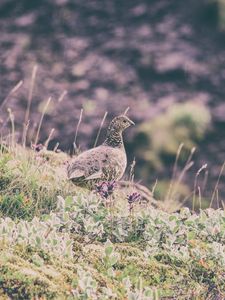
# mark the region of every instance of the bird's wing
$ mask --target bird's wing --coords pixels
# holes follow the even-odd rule
[[[97,172],[96,172],[85,178],[85,180],[100,179],[101,178],[103,174],[102,170],[101,170]]]
[[[103,175],[101,162],[102,158],[102,154],[100,150],[100,147],[95,147],[97,148],[94,148],[84,152],[74,159],[72,160],[67,169],[69,179],[77,179],[83,177],[83,180],[87,180],[98,179],[102,177]]]
[[[73,170],[68,176],[68,179],[72,179],[79,178],[85,176],[85,174],[84,170],[77,169]]]

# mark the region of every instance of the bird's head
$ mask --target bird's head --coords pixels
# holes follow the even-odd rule
[[[121,115],[116,117],[111,121],[109,128],[109,131],[116,131],[121,132],[125,130],[127,128],[132,125],[135,125],[135,123],[126,116],[125,115]]]

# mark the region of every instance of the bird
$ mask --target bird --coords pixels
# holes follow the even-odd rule
[[[136,124],[125,115],[119,115],[113,119],[108,127],[106,137],[103,143],[98,146],[83,152],[76,157],[71,159],[72,160],[68,163],[67,172],[68,179],[72,181],[75,185],[92,189],[96,186],[97,183],[104,181],[117,181],[121,179],[125,171],[127,164],[127,158],[123,140],[122,134],[124,130],[132,125]]]

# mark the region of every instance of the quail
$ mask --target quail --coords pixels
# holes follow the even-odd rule
[[[111,122],[108,128],[106,138],[104,142],[99,146],[86,151],[71,160],[68,165],[67,170],[68,179],[72,181],[76,185],[81,186],[85,186],[91,189],[99,182],[102,181],[120,180],[124,174],[127,164],[127,158],[124,146],[122,132],[131,125],[134,125],[134,122],[124,115],[121,115],[114,118]]]

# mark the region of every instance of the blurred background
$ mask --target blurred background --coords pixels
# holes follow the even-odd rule
[[[158,179],[154,195],[159,198],[165,198],[171,177],[176,186],[176,197],[182,201],[196,188],[200,187],[202,197],[206,206],[210,201],[213,193],[217,195],[217,202],[221,204],[225,196],[225,179],[222,167],[225,156],[225,0],[189,0],[188,3],[177,0],[133,0],[125,1],[113,0],[44,0],[34,1],[0,0],[0,103],[4,103],[0,112],[1,135],[7,135],[10,127],[7,108],[14,113],[18,141],[20,141],[29,95],[33,86],[32,98],[29,119],[28,142],[32,140],[48,98],[52,97],[45,114],[39,141],[44,143],[53,128],[55,129],[50,145],[52,149],[58,141],[59,148],[65,151],[71,150],[81,109],[83,113],[77,140],[78,145],[82,151],[93,146],[102,118],[107,110],[108,114],[99,141],[103,139],[106,126],[112,117],[122,113],[129,106],[128,116],[138,124],[126,132],[125,139],[130,164],[136,157],[135,180],[152,188]],[[184,143],[175,171],[174,164],[180,143]],[[186,165],[192,147],[197,148]],[[23,83],[12,94],[12,90],[22,79]],[[221,172],[221,177],[217,185],[218,176]]]

